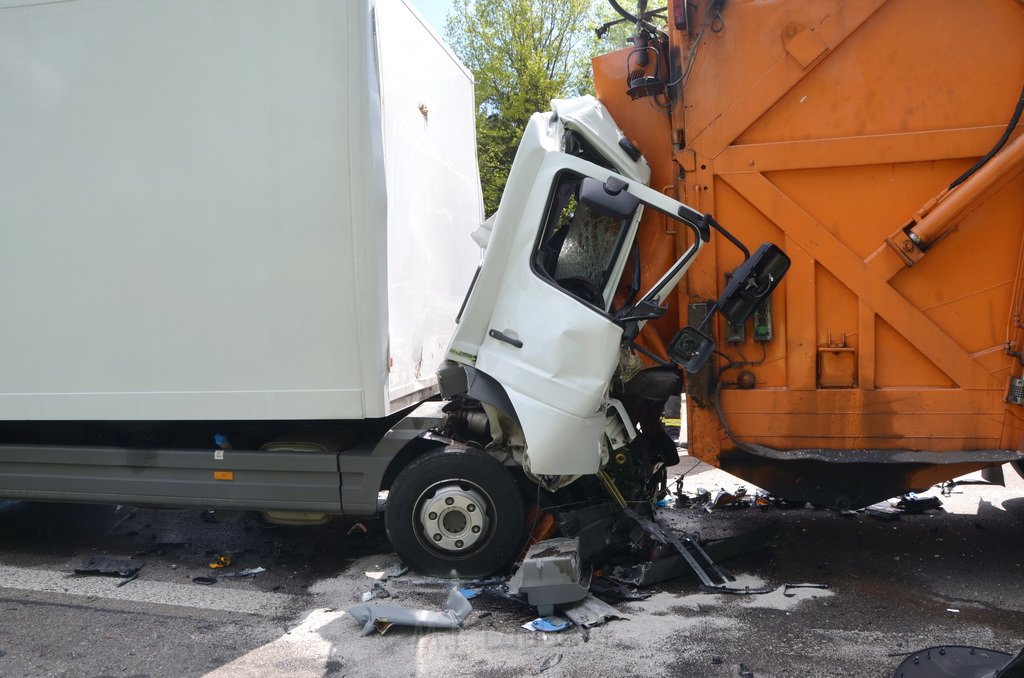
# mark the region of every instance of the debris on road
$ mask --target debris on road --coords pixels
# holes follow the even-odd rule
[[[363,535],[368,534],[369,530],[364,523],[360,522],[355,522],[350,528],[347,533],[349,535]]]
[[[146,563],[144,561],[101,555],[95,555],[84,558],[80,565],[74,569],[74,574],[85,575],[98,575],[134,578]]]
[[[375,631],[383,635],[393,626],[408,626],[425,629],[459,629],[473,609],[470,603],[457,589],[453,588],[450,593],[444,609],[440,612],[383,605],[362,604],[349,608],[346,612],[358,622],[363,624],[361,635],[365,637]]]
[[[868,516],[881,520],[890,521],[898,519],[902,511],[892,506],[887,502],[880,502],[869,506],[864,509]]]
[[[644,518],[630,509],[624,509],[624,513],[657,542],[665,546],[672,546],[683,559],[690,570],[701,580],[701,589],[708,593],[727,593],[746,594],[767,593],[774,589],[766,587],[762,589],[752,589],[748,587],[738,588],[730,587],[728,582],[736,581],[734,577],[718,565],[715,561],[699,544],[694,536],[688,535],[678,536],[670,529],[664,527],[654,520]]]
[[[214,577],[204,576],[197,576],[192,578],[192,582],[202,585],[212,585],[216,584],[218,580]]]
[[[409,568],[401,563],[399,563],[382,570],[376,570],[366,571],[365,575],[370,578],[382,582],[386,582],[392,579],[400,577],[408,572]]]
[[[267,569],[262,567],[256,567],[252,568],[247,568],[237,572],[226,572],[221,574],[222,577],[231,577],[240,578],[253,577],[267,571]]]
[[[577,626],[584,629],[599,625],[611,620],[628,620],[628,617],[623,616],[618,610],[591,594],[582,600],[572,603],[559,605],[557,609]]]
[[[525,558],[509,583],[509,592],[513,594],[524,594],[530,605],[537,607],[542,617],[553,614],[554,606],[583,600],[589,593],[591,571],[582,569],[579,552],[579,539],[562,537],[539,542],[530,547]]]
[[[217,554],[214,561],[209,563],[208,566],[211,569],[222,569],[228,567],[233,563],[230,554]]]
[[[915,493],[910,492],[900,498],[896,507],[907,513],[919,513],[929,510],[941,508],[942,502],[939,497],[933,496],[920,496]]]
[[[362,601],[367,602],[374,599],[382,599],[391,597],[391,593],[386,588],[382,582],[379,581],[374,583],[372,589],[362,594]]]
[[[609,599],[627,601],[634,601],[645,600],[653,595],[652,593],[639,591],[631,588],[619,581],[615,581],[604,576],[595,576],[592,578],[590,592],[605,599]]]
[[[522,625],[523,628],[529,631],[554,633],[563,631],[571,626],[571,622],[551,615],[537,618]]]
[[[797,593],[791,592],[796,589],[829,589],[829,584],[810,583],[804,582],[806,583],[788,583],[784,584],[783,593],[784,597],[795,597]]]

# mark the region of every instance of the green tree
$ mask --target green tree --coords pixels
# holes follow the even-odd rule
[[[496,209],[522,133],[530,116],[535,112],[549,110],[551,98],[574,96],[591,91],[590,58],[595,51],[594,27],[600,23],[602,0],[456,0],[447,21],[445,37],[458,56],[474,74],[476,81],[477,131],[481,178],[486,210],[489,215]]]

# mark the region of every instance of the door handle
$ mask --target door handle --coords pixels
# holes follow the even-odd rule
[[[513,338],[497,330],[492,329],[488,331],[488,335],[498,340],[509,344],[516,348],[523,348],[523,343],[521,340]]]

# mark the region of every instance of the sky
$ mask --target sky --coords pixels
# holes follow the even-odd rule
[[[434,28],[437,33],[443,34],[445,26],[446,17],[452,5],[452,0],[412,0],[412,3],[416,8]]]

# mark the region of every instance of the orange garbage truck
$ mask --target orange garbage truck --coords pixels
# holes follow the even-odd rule
[[[1024,100],[1024,4],[1018,0],[836,0],[674,0],[659,10],[609,0],[625,21],[637,27],[632,46],[594,59],[596,94],[651,166],[651,186],[721,221],[743,242],[776,242],[792,261],[786,278],[745,324],[733,325],[720,316],[706,329],[717,349],[710,361],[686,379],[689,454],[783,496],[836,507],[856,507],[982,469],[997,480],[1006,461],[1024,473],[1020,453],[1024,431],[1024,310],[1024,125],[1018,125]],[[722,292],[743,254],[726,240],[713,237],[677,288],[670,312],[645,326],[637,341],[656,356],[666,357],[677,329],[698,324]],[[642,278],[650,280],[689,246],[694,234],[653,211],[645,215],[638,237]]]

